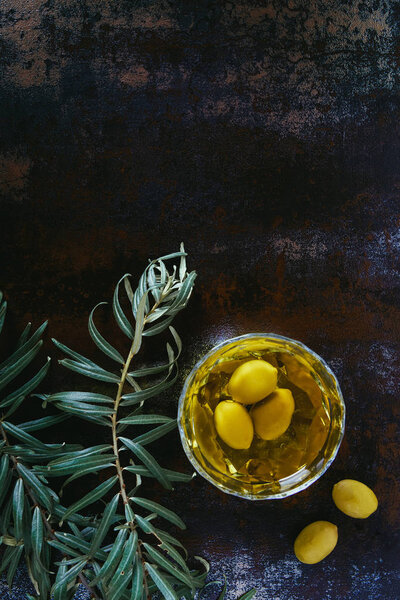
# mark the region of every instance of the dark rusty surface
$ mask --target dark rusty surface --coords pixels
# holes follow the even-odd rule
[[[28,320],[50,319],[50,334],[85,353],[92,352],[87,333],[87,313],[96,302],[109,298],[117,279],[125,272],[140,274],[148,258],[176,249],[182,239],[199,276],[191,303],[179,323],[185,346],[182,378],[203,352],[220,339],[251,331],[273,331],[303,341],[327,360],[340,379],[348,410],[346,435],[335,463],[318,483],[290,500],[251,504],[223,495],[199,478],[163,499],[185,516],[189,528],[182,536],[190,552],[210,559],[213,577],[228,576],[232,598],[253,585],[259,588],[259,600],[397,600],[400,596],[399,565],[399,314],[400,189],[399,4],[388,0],[369,2],[314,1],[256,2],[85,0],[0,0],[0,171],[1,285],[11,303],[9,337]],[[339,543],[332,556],[313,568],[299,564],[292,553],[292,541],[303,526],[315,519],[329,519],[339,525]],[[377,513],[367,521],[356,521],[339,514],[330,498],[331,486],[342,477],[355,477],[374,487],[381,503]],[[171,466],[186,465],[176,437],[167,442]],[[67,376],[54,366],[45,386],[48,390],[67,386]],[[168,411],[174,412],[180,386],[168,397]],[[24,598],[22,574],[12,598]],[[1,585],[1,599],[8,600],[8,594]]]

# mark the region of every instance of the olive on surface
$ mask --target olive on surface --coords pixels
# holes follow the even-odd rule
[[[348,479],[340,481],[334,485],[332,492],[332,497],[337,508],[347,515],[354,518],[363,519],[367,518],[378,508],[378,501],[374,492],[366,485],[356,480]]]
[[[337,526],[327,521],[317,521],[310,524],[303,529],[297,537],[294,544],[294,551],[298,560],[306,564],[315,564],[321,561],[333,551],[337,543],[338,537],[338,533]]]

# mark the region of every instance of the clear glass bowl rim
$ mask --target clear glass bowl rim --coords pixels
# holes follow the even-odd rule
[[[340,386],[335,374],[328,365],[325,360],[307,346],[301,342],[275,333],[249,333],[224,340],[215,345],[204,355],[198,360],[186,378],[178,402],[178,413],[177,415],[178,427],[183,448],[188,459],[196,471],[209,482],[220,490],[231,495],[248,500],[257,500],[255,501],[282,499],[298,493],[302,491],[308,487],[323,475],[335,459],[342,441],[345,429],[346,410],[344,401]],[[287,342],[298,347],[315,358],[332,378],[335,384],[337,391],[338,400],[342,410],[342,417],[336,445],[329,459],[324,463],[322,468],[316,471],[313,476],[297,486],[279,493],[266,495],[258,494],[248,494],[235,491],[214,480],[208,472],[198,462],[190,447],[183,428],[182,422],[184,403],[189,384],[195,374],[202,364],[216,352],[227,345],[244,340],[257,337],[266,338],[272,338],[278,341]]]

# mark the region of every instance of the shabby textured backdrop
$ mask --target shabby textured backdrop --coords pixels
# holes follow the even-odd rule
[[[288,0],[231,2],[206,0],[0,0],[0,168],[1,286],[11,304],[10,336],[28,321],[50,317],[50,335],[90,353],[87,331],[87,314],[94,304],[109,297],[118,278],[126,271],[139,276],[148,258],[176,249],[182,239],[189,253],[189,266],[199,272],[195,293],[179,327],[185,346],[181,381],[200,354],[222,338],[251,331],[272,331],[302,340],[327,360],[340,379],[348,409],[347,432],[337,459],[325,476],[308,490],[288,500],[253,504],[223,495],[200,478],[162,498],[184,516],[189,526],[183,537],[190,552],[210,559],[213,577],[228,576],[232,598],[253,585],[259,588],[259,600],[398,600],[400,596],[399,541],[399,448],[400,136],[400,4],[395,1]],[[328,519],[339,524],[339,544],[328,560],[311,567],[297,563],[292,551],[293,540],[302,527],[313,519]],[[372,486],[380,499],[379,511],[365,523],[340,515],[329,498],[332,485],[342,477],[355,477]],[[21,571],[12,594],[0,583],[1,600],[24,599],[25,575]],[[172,466],[189,467],[174,435],[168,445]],[[64,384],[68,375],[54,366],[45,388],[51,392]],[[174,415],[180,385],[168,397],[157,400]],[[57,356],[49,341],[47,351]]]

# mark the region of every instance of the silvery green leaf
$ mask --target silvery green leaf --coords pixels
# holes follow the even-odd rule
[[[3,455],[1,458],[0,463],[0,504],[1,506],[2,497],[2,493],[6,485],[6,484],[8,477],[11,473],[10,474],[9,463],[9,459],[7,455]]]
[[[147,432],[137,437],[135,437],[133,441],[138,444],[145,445],[151,443],[156,440],[164,436],[176,428],[177,424],[175,419],[170,422],[166,423]]]
[[[109,371],[108,371],[97,365],[90,365],[83,363],[78,362],[70,359],[63,359],[59,361],[59,363],[69,369],[90,378],[97,380],[113,383],[119,384],[121,378]]]
[[[183,282],[179,291],[171,306],[171,311],[174,311],[174,314],[179,311],[186,306],[188,300],[192,292],[194,281],[197,275],[195,271],[192,271]]]
[[[126,598],[127,589],[132,576],[132,566],[129,566],[126,571],[121,571],[118,581],[114,585],[114,586],[109,589],[108,596],[109,600],[122,600]]]
[[[63,462],[72,458],[77,458],[85,456],[86,457],[102,453],[113,448],[111,444],[101,444],[94,446],[78,450],[65,454],[59,458],[54,460],[51,464],[59,464]]]
[[[182,348],[182,343],[180,338],[177,332],[173,326],[170,326],[169,328],[172,335],[176,344],[178,351],[178,353],[176,357],[175,356],[175,360],[180,356]]]
[[[100,416],[94,412],[90,412],[82,408],[77,407],[72,405],[61,402],[56,402],[55,405],[61,410],[70,414],[75,415],[85,420],[91,421],[103,426],[111,427],[111,422],[104,416]]]
[[[145,565],[153,581],[162,595],[166,600],[179,600],[179,599],[174,590],[164,575],[162,575],[158,569],[153,565],[147,562],[146,561]]]
[[[57,549],[60,552],[66,555],[74,556],[80,558],[81,558],[81,553],[73,549],[69,546],[65,544],[64,544],[58,540],[54,540],[50,539],[47,543],[53,548]]]
[[[86,456],[71,458],[59,463],[50,462],[47,466],[39,467],[41,466],[35,468],[35,472],[50,476],[63,476],[72,473],[75,475],[78,470],[85,468],[95,469],[102,465],[109,463],[114,464],[115,456],[111,454],[103,454],[85,457]]]
[[[187,269],[186,266],[186,255],[183,242],[182,242],[180,246],[180,249],[182,253],[180,261],[179,272],[179,277],[180,281],[183,281],[185,277]]]
[[[148,269],[151,263],[145,270],[141,277],[140,276],[138,287],[135,293],[135,297],[138,296],[139,300],[137,307],[139,306],[140,302],[144,296],[146,296],[145,301],[145,305],[144,312],[147,313],[149,312],[149,302],[148,298],[147,279],[147,273]],[[137,319],[137,310],[134,317]]]
[[[188,482],[192,480],[196,473],[191,474],[187,474],[174,471],[173,470],[163,469],[163,472],[166,478],[167,478],[172,482]],[[150,472],[147,468],[142,465],[129,465],[124,467],[124,469],[135,474],[145,477],[154,477],[153,473]]]
[[[17,540],[21,540],[23,536],[22,533],[22,523],[24,508],[24,502],[25,496],[23,479],[19,478],[16,483],[14,487],[13,498],[13,510],[14,520],[15,536]]]
[[[118,533],[114,543],[110,552],[106,560],[100,570],[96,575],[91,584],[94,585],[101,581],[107,581],[112,575],[121,559],[123,552],[125,543],[128,533],[128,529],[121,529]]]
[[[3,370],[0,371],[0,389],[2,389],[22,372],[27,365],[32,361],[39,351],[44,341],[41,340],[36,343],[34,347],[32,348],[18,360],[7,367]]]
[[[136,370],[129,373],[130,376],[139,378],[142,377],[147,377],[147,376],[160,373],[171,367],[170,363],[163,363],[163,364],[151,367],[144,367]]]
[[[167,542],[163,540],[161,546],[162,549],[169,554],[174,561],[181,566],[185,573],[186,572],[189,576],[190,572],[189,569],[185,560],[179,552],[172,545]]]
[[[162,259],[161,258],[156,261],[157,262],[157,266],[160,272],[160,282],[165,285],[168,279],[169,274]]]
[[[148,268],[147,273],[147,277],[148,285],[155,302],[159,301],[161,293],[162,284],[157,282],[157,277],[155,271],[156,266],[153,262]]]
[[[6,549],[2,557],[2,561],[0,567],[0,574],[4,572],[7,568],[10,562],[17,547],[17,545],[15,544],[8,544]]]
[[[176,513],[153,501],[135,496],[130,499],[135,503],[151,512],[154,512],[161,517],[171,522],[181,529],[186,529],[186,525],[182,520]]]
[[[75,565],[69,569],[65,571],[64,570],[60,576],[56,581],[52,588],[52,593],[54,597],[59,589],[65,589],[65,584],[66,586],[78,576],[86,564],[86,560],[81,560]]]
[[[174,315],[173,315],[166,318],[161,322],[148,328],[143,331],[143,336],[149,337],[160,333],[169,327],[170,323],[174,320]]]
[[[127,523],[134,522],[135,516],[128,502],[124,507],[125,511],[125,517],[127,521]]]
[[[141,389],[140,385],[136,381],[129,373],[126,376],[126,380],[131,386],[135,391],[140,391]]]
[[[61,561],[56,561],[54,564],[58,566],[62,565],[69,566],[74,565],[81,561],[85,558],[85,559],[88,557],[82,556],[81,555],[76,557],[68,559],[64,559]]]
[[[253,588],[251,589],[239,597],[238,600],[251,600],[255,595],[257,591],[256,588]]]
[[[96,586],[101,594],[101,598],[105,598],[106,596],[106,591],[102,581],[100,580],[97,584],[93,584],[94,579],[92,574],[90,578],[90,585],[92,588]],[[91,565],[93,569],[94,576],[96,577],[99,573],[101,569],[100,564],[96,561],[91,560]]]
[[[7,532],[11,530],[12,525],[11,521],[12,519],[13,505],[13,497],[11,489],[7,499],[7,500],[3,506],[0,515],[0,523],[2,532]],[[20,545],[20,541],[16,540],[13,544],[9,538],[7,541],[3,540],[3,543],[7,543],[7,545]]]
[[[155,396],[166,390],[174,384],[178,375],[177,371],[176,374],[171,378],[169,378],[169,375],[163,380],[157,384],[144,389],[123,395],[121,401],[121,406],[130,406],[138,403],[139,402]]]
[[[26,554],[30,554],[32,549],[31,533],[32,521],[31,503],[29,499],[27,494],[25,494],[24,499],[24,506],[22,522],[22,539],[24,543],[25,551]]]
[[[89,517],[83,516],[79,513],[75,513],[70,516],[68,520],[68,524],[74,523],[82,527],[89,525],[92,521],[90,515]],[[63,505],[59,503],[55,503],[53,508],[52,513],[56,518],[60,520],[67,509]]]
[[[115,462],[109,462],[105,463],[101,463],[91,467],[81,468],[77,469],[63,484],[61,489],[63,489],[73,481],[81,477],[92,474],[96,473],[101,470],[109,468],[115,468]]]
[[[136,355],[140,349],[141,345],[144,323],[144,318],[146,310],[147,298],[148,293],[146,291],[142,297],[138,305],[136,313],[136,320],[134,336],[131,352],[132,355]]]
[[[191,589],[184,585],[181,585],[176,587],[176,593],[178,597],[182,600],[193,600],[194,596],[194,592]]]
[[[29,469],[21,463],[18,463],[17,470],[24,480],[32,490],[36,497],[39,502],[50,512],[52,512],[53,504],[53,500],[51,495],[49,491],[46,487],[34,473]]]
[[[26,462],[32,463],[36,465],[38,461],[40,462],[54,459],[54,457],[63,453],[63,447],[59,445],[54,446],[49,444],[45,449],[41,450],[34,448],[29,448],[25,445],[13,445],[5,447],[4,452],[10,455],[12,455]],[[68,445],[66,445],[64,450],[68,450]],[[34,469],[39,471],[41,467],[36,468]]]
[[[2,414],[3,418],[7,418],[9,417],[16,412],[21,405],[25,399],[25,397],[24,396],[20,396],[20,397],[14,400],[14,401],[8,410],[4,413]]]
[[[121,423],[126,423],[134,425],[148,425],[157,424],[172,423],[170,422],[176,423],[176,420],[166,416],[158,415],[147,414],[143,415],[144,414],[139,414],[129,417],[120,419],[118,422]],[[121,397],[125,398],[126,396]]]
[[[5,421],[2,424],[7,433],[26,443],[29,447],[33,448],[37,448],[40,450],[47,450],[46,445],[36,438],[30,435],[30,434],[9,422]]]
[[[95,404],[91,404],[87,402],[81,402],[73,400],[67,400],[69,401],[55,402],[56,406],[60,406],[63,410],[69,407],[74,410],[78,412],[82,411],[87,414],[90,414],[102,416],[111,416],[114,412],[113,408],[99,405]]]
[[[127,495],[129,496],[127,497],[135,495],[137,491],[140,487],[142,484],[142,479],[140,475],[138,474],[136,474],[136,485],[130,490],[129,491]]]
[[[49,395],[47,399],[49,403],[50,402],[61,401],[67,403],[71,401],[97,403],[101,404],[114,403],[114,400],[109,396],[102,394],[92,392],[74,391],[69,391],[67,392],[60,392]]]
[[[0,509],[1,507],[0,516],[0,523],[1,521],[1,516],[5,516],[4,511],[3,503],[6,498],[9,498],[9,490],[11,483],[12,479],[13,479],[11,470],[7,466],[7,471],[5,474],[4,478],[1,483],[0,492]],[[4,456],[3,458],[8,460],[8,456]],[[5,529],[4,524],[3,527],[0,531]]]
[[[213,581],[208,581],[203,587],[200,592],[198,596],[198,600],[203,597],[204,592],[209,588],[215,585],[219,585],[217,586],[223,585],[223,582],[219,580],[211,580]],[[226,578],[225,581],[226,583]]]
[[[118,282],[115,289],[113,299],[113,310],[114,316],[118,325],[124,334],[129,338],[133,340],[134,336],[134,331],[132,326],[125,314],[120,304],[119,299],[119,287],[121,282],[129,276],[129,274],[125,274]]]
[[[87,541],[76,535],[65,532],[55,532],[55,535],[58,541],[64,545],[69,551],[63,551],[70,554],[72,549],[76,553],[72,555],[77,557],[82,555],[75,551],[80,551],[83,555],[88,556],[90,551],[91,543]],[[105,552],[98,548],[93,555],[100,560],[104,560],[107,556]]]
[[[103,497],[114,485],[117,480],[117,475],[111,477],[104,482],[99,485],[90,492],[84,496],[79,500],[70,506],[64,514],[62,520],[64,521],[72,514],[93,503]]]
[[[157,374],[168,369],[170,371],[173,365],[175,364],[179,357],[182,349],[182,344],[180,339],[175,329],[171,325],[169,328],[171,333],[173,336],[178,349],[178,353],[175,357],[171,347],[167,342],[167,351],[169,362],[159,365],[152,367],[144,367],[131,372],[128,374],[134,377],[146,377],[149,375]]]
[[[32,521],[32,527],[31,534],[32,546],[34,550],[35,554],[37,558],[40,556],[43,543],[44,535],[44,529],[42,517],[40,509],[37,505],[34,510]]]
[[[3,327],[6,313],[7,309],[7,303],[6,301],[2,301],[2,297],[3,297],[1,294],[0,301],[0,332],[1,332]]]
[[[131,285],[131,284],[127,276],[125,276],[124,280],[124,284],[127,295],[130,302],[132,305],[134,294]]]
[[[49,416],[29,421],[21,423],[17,426],[21,429],[26,432],[34,431],[46,428],[60,423],[68,419],[69,415],[61,414],[59,415]]]
[[[109,588],[110,598],[113,600],[120,597],[119,593],[121,589],[126,589],[130,579],[138,542],[138,535],[136,530],[130,534],[128,540],[126,541],[124,551],[119,564],[109,584]]]
[[[0,372],[6,369],[9,365],[14,364],[20,359],[28,353],[37,343],[40,340],[43,333],[47,326],[47,321],[42,324],[30,338],[20,347],[16,350],[5,360],[0,364]]]
[[[171,574],[175,578],[182,582],[190,588],[194,589],[194,584],[190,575],[181,571],[174,565],[160,552],[147,543],[143,543],[143,547],[144,547],[150,559],[165,571]]]
[[[117,424],[117,431],[118,435],[122,434],[122,432],[130,425],[127,423]],[[141,412],[141,409],[143,405],[143,402],[140,402],[136,409],[127,415],[127,417],[131,417]]]
[[[37,386],[44,378],[49,368],[50,364],[50,358],[48,357],[45,365],[40,369],[36,375],[31,378],[31,379],[16,390],[9,394],[4,398],[0,404],[0,407],[5,407],[13,403],[18,397],[24,396],[24,397],[33,391]]]
[[[88,365],[88,366],[97,367],[96,363],[95,363],[89,359],[73,350],[68,347],[60,342],[59,343],[56,339],[52,338],[52,342],[54,343],[57,348],[78,362],[81,363]]]
[[[121,354],[100,334],[95,325],[93,320],[93,316],[94,312],[98,306],[108,303],[101,302],[93,308],[90,314],[88,328],[89,326],[89,332],[93,340],[100,350],[101,350],[108,356],[120,364],[124,364],[124,360]]]
[[[156,530],[154,526],[148,521],[144,518],[139,515],[136,514],[135,517],[136,522],[138,527],[145,533],[150,534],[155,534]]]
[[[30,333],[31,327],[31,322],[28,322],[28,323],[24,329],[17,343],[17,348],[19,348],[24,345],[28,338]]]
[[[120,492],[113,497],[113,499],[107,505],[104,511],[103,517],[97,530],[93,538],[89,551],[89,556],[92,557],[96,554],[108,532],[110,526],[111,526],[118,504],[120,497]]]
[[[12,556],[10,561],[8,565],[7,576],[7,583],[10,589],[12,588],[12,583],[22,555],[24,549],[23,545],[12,548]]]
[[[144,465],[152,472],[160,483],[167,489],[171,489],[172,487],[170,482],[165,477],[160,466],[157,461],[153,458],[151,454],[140,445],[135,443],[129,439],[124,437],[119,437],[120,441],[139,458]]]
[[[227,585],[226,578],[225,578],[223,587],[220,594],[218,598],[218,600],[225,600],[227,588]]]
[[[170,534],[170,533],[160,529],[161,528],[157,528],[156,532],[157,536],[163,543],[166,542],[171,545],[178,548],[183,551],[184,554],[187,560],[188,557],[188,553],[186,549],[180,541]]]
[[[132,579],[130,600],[142,600],[143,596],[143,586],[144,588],[143,579],[143,569],[142,564],[140,560],[136,560]]]
[[[54,595],[53,596],[54,600],[64,600],[67,589],[67,583],[64,578],[67,571],[67,565],[65,564],[65,560],[63,560],[57,572],[55,583],[56,584],[63,580],[63,583],[56,588],[52,590]]]

